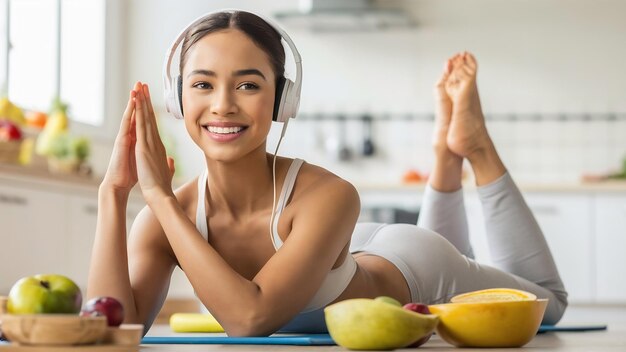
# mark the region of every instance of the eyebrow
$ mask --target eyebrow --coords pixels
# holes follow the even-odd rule
[[[266,80],[266,79],[262,72],[257,69],[249,68],[251,69],[245,69],[233,71],[233,75],[235,76],[256,75],[257,75]],[[216,77],[217,75],[214,71],[201,69],[197,69],[199,70],[194,70],[187,76],[189,77],[198,74],[208,76]]]

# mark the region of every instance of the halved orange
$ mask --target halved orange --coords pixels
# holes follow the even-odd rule
[[[492,288],[483,290],[469,292],[455,296],[449,301],[452,303],[462,303],[485,302],[521,301],[533,301],[537,300],[536,295],[526,291],[507,288]]]

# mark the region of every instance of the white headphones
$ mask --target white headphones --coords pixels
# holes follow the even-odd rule
[[[273,114],[273,120],[285,123],[290,118],[295,118],[297,112],[299,107],[301,90],[302,72],[301,57],[294,43],[284,30],[272,21],[265,17],[257,14],[254,14],[262,19],[279,33],[290,49],[294,58],[296,67],[296,78],[295,83],[283,76],[278,79],[276,90],[276,97]],[[183,40],[188,30],[207,18],[212,15],[222,12],[250,12],[237,9],[221,9],[223,10],[213,11],[198,18],[181,31],[167,52],[164,64],[164,70],[163,74],[165,101],[167,111],[171,113],[178,119],[183,119],[182,102],[182,78],[180,73],[172,77],[171,72],[171,64],[177,48]]]

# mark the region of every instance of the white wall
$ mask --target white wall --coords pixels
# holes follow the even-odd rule
[[[373,33],[339,34],[315,34],[290,29],[291,35],[301,52],[305,69],[301,111],[305,113],[429,113],[433,111],[431,88],[446,58],[458,50],[471,50],[479,59],[479,86],[485,112],[494,114],[525,113],[555,114],[560,113],[626,112],[626,69],[623,64],[626,50],[623,40],[626,36],[626,2],[617,0],[549,0],[545,1],[499,0],[408,0],[401,3],[408,4],[418,23],[416,30]],[[489,123],[490,129],[509,167],[519,179],[531,181],[576,180],[582,171],[603,171],[618,165],[620,156],[626,153],[626,121],[618,121],[520,122],[495,121]],[[336,163],[327,153],[325,148],[338,132],[335,124],[296,120],[292,123],[281,153],[299,156],[326,166],[354,181],[396,181],[407,167],[429,168],[431,160],[429,145],[431,123],[427,121],[377,122],[375,136],[380,155],[372,160],[360,159],[347,164]],[[134,0],[127,3],[125,11],[128,41],[124,51],[126,80],[118,89],[126,92],[136,80],[146,81],[156,90],[160,89],[163,56],[171,41],[188,22],[207,11],[223,7],[239,7],[268,14],[279,8],[297,8],[297,0],[184,1],[170,0]],[[202,168],[202,157],[186,137],[182,122],[163,117],[163,125],[176,142],[179,157],[177,163],[187,177]],[[361,124],[349,125],[349,142],[355,150],[360,144]],[[160,94],[154,94],[157,107],[162,109]],[[276,132],[269,139],[275,141]]]

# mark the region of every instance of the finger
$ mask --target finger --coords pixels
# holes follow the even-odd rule
[[[139,83],[135,86],[139,89],[136,89],[135,108],[136,133],[137,141],[139,145],[145,145],[147,142],[148,127],[146,125],[145,109],[142,103],[142,99],[141,84]]]
[[[160,138],[158,130],[158,126],[150,98],[148,85],[143,83],[142,87],[142,91],[144,99],[144,106],[147,112],[146,121],[151,126],[150,130],[152,134],[153,141],[160,141]]]
[[[118,138],[120,138],[127,135],[129,131],[131,124],[131,119],[134,112],[134,101],[135,93],[132,89],[129,94],[129,99],[125,110],[123,114],[120,126],[120,129],[118,133]]]
[[[143,84],[143,92],[146,99],[146,103],[148,108],[149,113],[150,111],[151,116],[155,116],[152,101],[151,103],[151,98],[148,85],[147,84]]]
[[[129,132],[130,138],[131,136],[131,141],[133,144],[133,146],[137,139],[136,134],[136,122],[135,111],[133,111],[133,113],[131,117]]]
[[[167,157],[167,161],[168,167],[170,171],[172,176],[175,174],[175,163],[173,158],[171,157]]]

